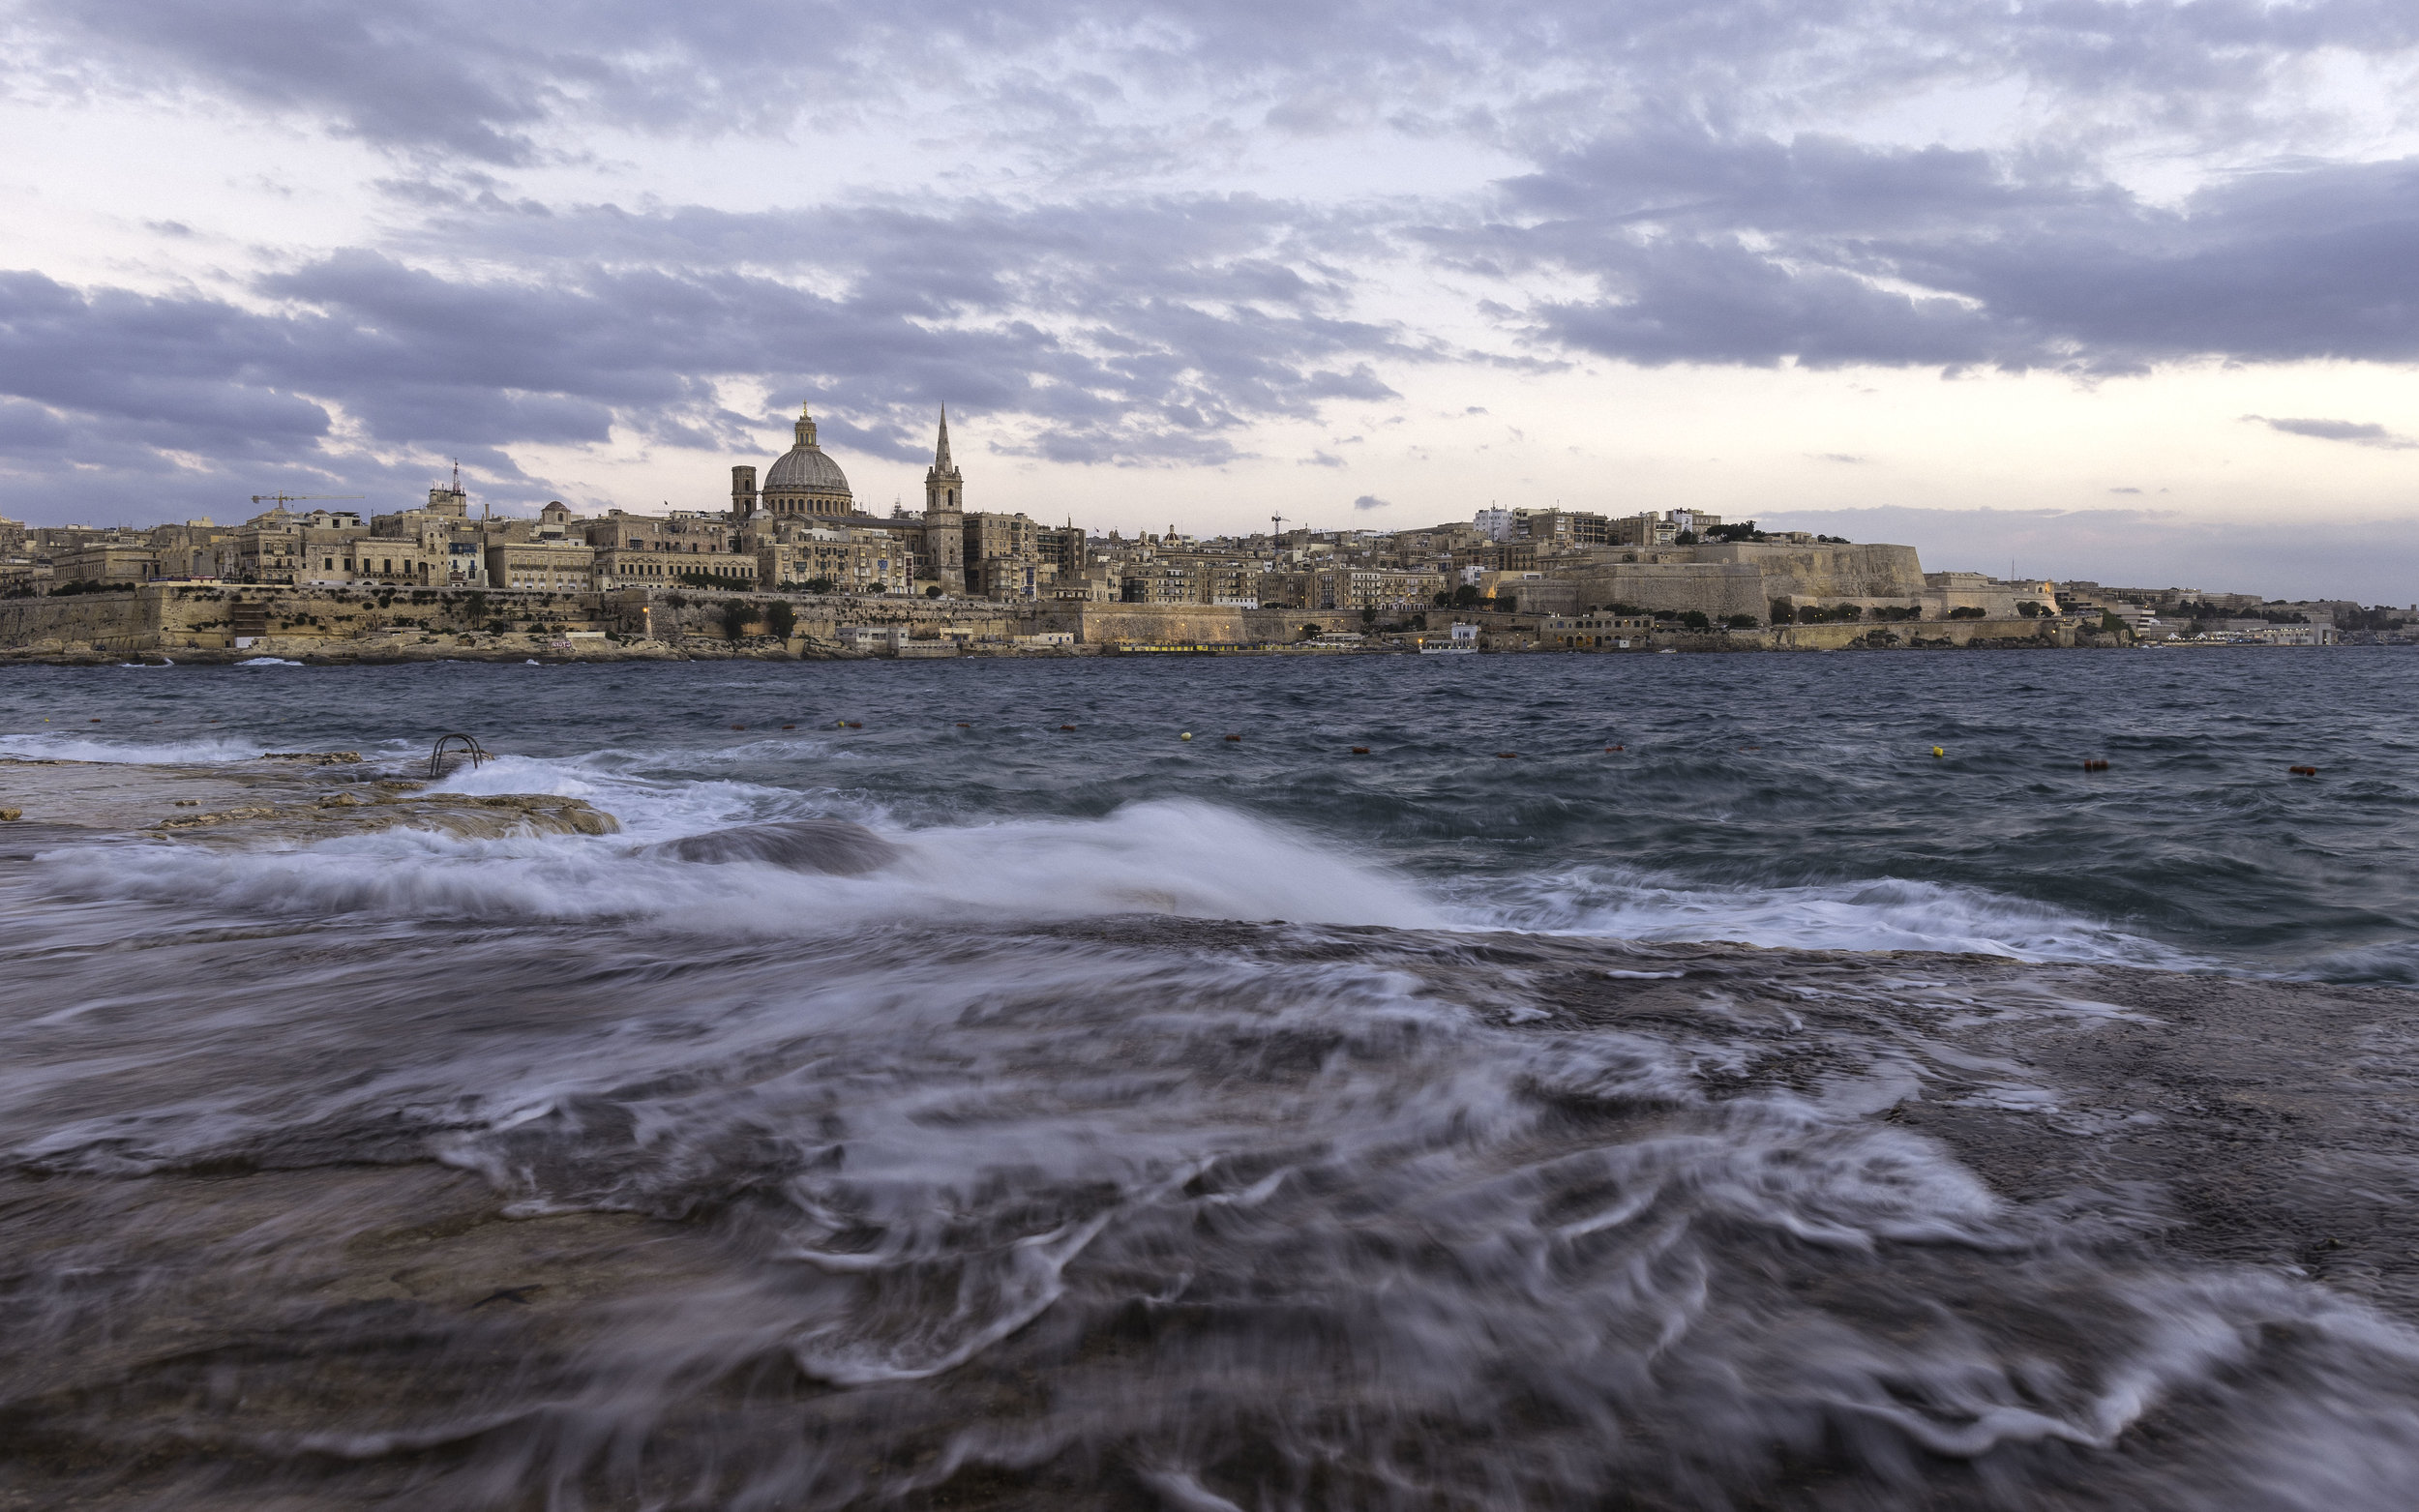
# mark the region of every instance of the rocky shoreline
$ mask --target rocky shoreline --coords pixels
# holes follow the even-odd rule
[[[1564,1466],[1568,1478],[1523,1504],[1580,1507],[1642,1484],[1652,1504],[1790,1508],[2198,1507],[2187,1490],[2278,1403],[2419,1400],[2419,1026],[2409,991],[1924,952],[1854,952],[1123,914],[1070,922],[910,918],[852,934],[810,917],[755,934],[462,907],[319,905],[272,886],[222,906],[227,864],[398,827],[455,837],[614,834],[612,815],[552,794],[461,795],[351,751],[287,751],[209,766],[0,758],[1,967],[15,1079],[0,1109],[0,1509],[455,1506],[1121,1508],[1210,1505],[1150,1491],[1174,1462],[1244,1498],[1289,1445],[1324,1444],[1337,1490],[1304,1504],[1371,1504],[1404,1463],[1439,1507],[1491,1506],[1485,1475]],[[1717,1496],[1687,1496],[1689,1358],[1745,1412],[1766,1390],[1817,1418],[1833,1383],[1872,1370],[1920,1432],[1901,1438],[1846,1409],[1766,1470],[1761,1428],[1723,1442]],[[1121,1187],[1000,1166],[961,1186],[966,1149],[1192,1116],[1201,1158]],[[615,867],[785,865],[795,838],[760,825],[664,847],[579,847]],[[1515,1326],[1538,1298],[1571,1295],[1575,1365],[1537,1360]],[[850,1376],[817,1350],[834,1318],[922,1366]],[[1991,1408],[2048,1428],[1999,1435],[1949,1386],[1968,1371],[2031,1392]],[[1465,1357],[1582,1392],[1488,1397]],[[533,886],[678,889],[666,872],[589,872]],[[1571,1434],[1566,1411],[1615,1402],[1624,1432]],[[804,869],[882,881],[888,849]],[[374,845],[317,850],[328,867],[378,866]]]
[[[676,1214],[518,1204],[506,1185],[443,1158],[444,1129],[399,1115],[388,1128],[338,1121],[183,1162],[111,1163],[88,1150],[17,1157],[0,1175],[7,1296],[51,1295],[58,1276],[105,1257],[108,1268],[45,1316],[42,1349],[19,1349],[0,1401],[0,1507],[197,1508],[522,1505],[537,1484],[578,1485],[583,1506],[707,1505],[666,1497],[775,1464],[802,1430],[822,1446],[819,1484],[865,1489],[811,1504],[892,1504],[876,1487],[912,1486],[902,1505],[991,1509],[1139,1506],[1131,1468],[1063,1453],[1000,1460],[947,1452],[965,1423],[1047,1434],[1051,1390],[1015,1341],[932,1380],[851,1391],[799,1376],[768,1314],[764,1349],[679,1385],[644,1422],[644,1460],[620,1466],[578,1432],[582,1412],[609,1412],[599,1370],[629,1371],[627,1329],[670,1326],[698,1296],[760,1308],[746,1201]],[[2383,1198],[2410,1170],[2413,1033],[2408,993],[1947,956],[1772,951],[1718,945],[1646,948],[1507,935],[1462,942],[1529,986],[1542,1031],[1681,1037],[1747,1029],[1764,1048],[1712,1089],[1717,1100],[1804,1091],[1875,1074],[1849,1047],[1880,1029],[1903,1038],[1923,1069],[1890,1096],[1876,1081],[1867,1121],[1945,1147],[2003,1203],[2024,1206],[2112,1271],[2230,1266],[2348,1298],[2419,1323],[2419,1207]],[[1210,948],[1313,968],[1345,947],[1421,972],[1428,946],[1381,931],[1296,932],[1273,926],[1109,921],[1059,934],[1119,949]],[[1908,1242],[1814,1260],[1795,1285],[1840,1317],[1890,1326],[1892,1268],[1981,1266],[1956,1246]],[[2009,1449],[2053,1485],[2135,1472],[2201,1430],[2190,1395],[2151,1405],[2139,1435],[2061,1460]],[[1086,1279],[1063,1306],[1094,1320],[1029,1331],[1072,1356],[1051,1375],[1145,1348],[1149,1317],[1075,1300],[1115,1277]],[[1932,1489],[1857,1505],[1999,1506],[1954,1455],[1934,1462]],[[308,970],[312,940],[249,942],[246,974]],[[1837,1472],[1807,1470],[1755,1504],[1818,1509]],[[2054,1354],[2071,1344],[2055,1331],[2007,1347]],[[2290,1355],[2292,1324],[2282,1322],[2262,1350]],[[2016,1096],[2013,1069],[2059,1100]],[[415,1012],[422,991],[403,990],[389,1011]]]
[[[0,757],[0,813],[9,815],[0,833],[20,843],[102,835],[157,837],[218,845],[294,844],[399,828],[424,829],[461,839],[498,838],[513,834],[614,834],[619,822],[582,800],[549,794],[478,795],[426,791],[430,785],[364,762],[357,753],[272,753],[253,761],[190,766]]]

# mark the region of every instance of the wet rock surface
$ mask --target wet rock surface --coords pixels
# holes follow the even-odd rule
[[[2322,1504],[2288,1491],[2310,1456],[2365,1461],[2318,1485],[2338,1506],[2384,1506],[2381,1478],[2418,1462],[2419,1256],[2406,993],[1928,955],[1795,952],[1134,920],[1064,928],[1006,940],[902,937],[878,981],[940,955],[959,996],[885,1025],[862,996],[786,987],[813,957],[783,950],[686,968],[699,1020],[652,1005],[661,963],[572,962],[569,937],[530,938],[422,982],[448,942],[352,966],[315,934],[155,945],[194,976],[219,963],[240,980],[183,995],[190,1052],[116,1068],[99,1102],[80,1059],[111,1036],[35,1028],[19,1041],[52,1075],[15,1107],[0,1263],[0,1506],[612,1506],[2226,1507]],[[548,1063],[559,1089],[534,1102],[470,1090],[463,1033],[489,1057]],[[636,1030],[692,1049],[560,1077]],[[1080,993],[1032,966],[1054,953],[1123,964]],[[1123,1148],[1050,1155],[1063,1131],[1125,1128]],[[209,1119],[171,1113],[186,1083],[218,1088]],[[154,1001],[134,992],[91,1010],[122,1028]],[[310,991],[266,1013],[244,995],[301,979]],[[696,1054],[705,1022],[731,1046]]]
[[[387,794],[371,797],[341,793],[304,805],[251,805],[163,819],[152,828],[169,832],[219,831],[230,838],[312,841],[345,832],[362,833],[403,827],[435,830],[460,839],[493,839],[517,834],[564,834],[606,835],[618,832],[617,821],[581,799],[547,795]]]
[[[899,858],[900,848],[860,825],[839,819],[814,819],[762,823],[685,837],[657,845],[658,852],[672,859],[704,864],[754,862],[830,875],[859,875],[881,869]]]
[[[430,829],[465,840],[517,834],[616,834],[617,820],[582,800],[548,794],[474,795],[425,791],[429,784],[378,769],[354,752],[269,753],[254,761],[190,766],[0,757],[0,800],[21,811],[19,844],[32,844],[38,831],[56,835],[143,831],[220,843],[302,842],[394,828]]]

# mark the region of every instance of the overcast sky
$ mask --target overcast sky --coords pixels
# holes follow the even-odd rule
[[[2419,593],[2419,6],[2407,1],[1601,0],[1143,3],[901,0],[880,7],[718,0],[0,0],[0,512],[38,521],[242,518],[251,493],[353,494],[393,509],[459,458],[475,495],[503,506],[717,507],[732,464],[777,455],[802,400],[867,506],[917,505],[936,407],[946,402],[971,505],[1128,530],[1426,524],[1494,502],[1630,511],[1687,506],[1921,546],[1927,565],[2411,603]]]

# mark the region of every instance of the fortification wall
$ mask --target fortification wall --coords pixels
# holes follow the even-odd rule
[[[454,635],[485,630],[499,623],[509,632],[598,629],[599,600],[595,593],[395,587],[327,587],[164,585],[143,591],[162,595],[161,649],[227,647],[240,637],[267,637],[291,650],[391,634]]]
[[[1699,562],[1748,565],[1764,575],[1764,598],[1911,602],[1926,589],[1919,554],[1913,547],[1875,544],[1808,546],[1739,543],[1697,548],[1694,553]]]
[[[998,640],[1031,632],[1032,609],[1009,604],[973,601],[762,593],[658,592],[624,590],[610,596],[607,611],[611,629],[629,637],[650,636],[668,641],[727,639],[724,605],[734,599],[748,604],[754,612],[741,634],[766,634],[765,611],[774,603],[788,603],[794,616],[792,638],[825,646],[837,645],[839,627],[860,625],[902,625],[913,638],[937,638],[948,631],[982,640]]]
[[[2046,646],[2072,646],[2075,642],[2073,629],[2051,619],[2012,616],[2001,618],[1903,621],[1879,624],[1861,622],[1777,626],[1766,632],[1770,645],[1782,650],[1838,650],[1881,640],[1885,644],[1939,646],[2011,642]]]
[[[1769,611],[1768,580],[1758,566],[1735,563],[1693,562],[1661,564],[1606,564],[1576,578],[1576,608],[1584,610],[1624,603],[1650,611],[1701,611],[1716,619],[1744,612],[1764,620]]]
[[[1085,604],[1080,606],[1078,632],[1080,644],[1096,645],[1130,643],[1240,645],[1253,639],[1241,608],[1185,605]]]
[[[0,600],[0,648],[47,655],[75,654],[79,651],[117,653],[155,649],[159,641],[159,595],[138,591]]]

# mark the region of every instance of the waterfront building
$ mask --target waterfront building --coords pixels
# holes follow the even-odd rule
[[[743,554],[736,549],[729,522],[719,518],[683,512],[666,516],[634,515],[615,509],[603,516],[574,522],[565,515],[564,538],[575,534],[595,551],[593,573],[599,587],[675,587],[703,581],[762,580],[752,552],[746,554],[747,570],[744,574],[731,570]]]

